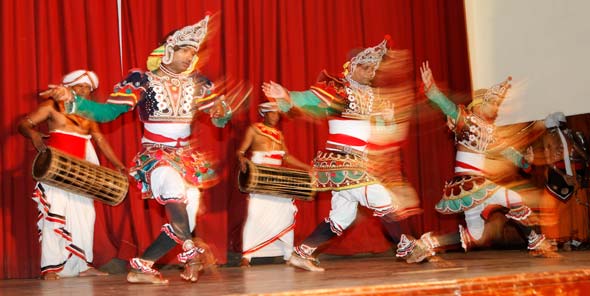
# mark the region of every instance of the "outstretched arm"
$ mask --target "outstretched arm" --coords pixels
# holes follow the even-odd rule
[[[272,81],[263,83],[262,88],[263,91],[267,97],[276,99],[279,107],[282,112],[288,112],[291,108],[296,107],[311,115],[321,117],[326,115],[326,111],[330,111],[330,107],[311,91],[289,91],[281,85],[275,82]]]
[[[107,122],[115,119],[122,114],[133,109],[137,103],[141,100],[144,89],[142,86],[145,82],[147,78],[141,71],[132,71],[123,81],[115,86],[114,91],[108,99],[107,103],[99,103],[85,99],[76,95],[76,93],[62,85],[49,85],[49,89],[40,93],[41,96],[48,98],[50,97],[57,101],[63,101],[66,109],[66,113],[79,115],[97,122]]]
[[[121,104],[107,103],[104,104],[91,101],[77,95],[72,90],[60,85],[49,85],[49,89],[40,93],[41,97],[54,99],[56,101],[63,101],[67,113],[79,115],[87,118],[93,121],[102,122],[106,122],[114,120],[120,115],[130,110],[133,106]]]
[[[273,81],[268,82],[264,82],[262,85],[262,90],[267,97],[276,99],[279,107],[283,112],[287,112],[293,107],[293,103],[289,94],[289,91],[281,85]]]
[[[52,98],[57,101],[69,102],[73,100],[75,96],[75,92],[72,90],[62,85],[60,85],[49,84],[48,89],[38,94],[42,97],[48,99],[48,98]]]
[[[532,147],[527,148],[524,154],[521,153],[513,147],[505,148],[501,153],[503,156],[510,160],[513,164],[522,169],[526,172],[532,171],[532,164],[534,160],[534,152]]]
[[[102,123],[111,121],[117,118],[122,114],[131,110],[132,110],[132,106],[126,104],[106,103],[99,103],[76,96],[73,101],[65,103],[66,111],[69,114],[74,114],[82,116],[96,122],[102,122]]]
[[[424,89],[425,93],[429,100],[436,104],[441,110],[445,115],[453,119],[453,120],[457,120],[459,113],[456,104],[449,100],[437,87],[431,70],[429,67],[428,61],[422,63],[420,69],[422,80],[424,84]]]

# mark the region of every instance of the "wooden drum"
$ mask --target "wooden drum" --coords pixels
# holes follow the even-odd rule
[[[114,170],[94,164],[72,156],[50,147],[43,152],[41,152],[34,158],[32,173],[34,179],[40,182],[57,187],[64,190],[91,198],[112,206],[117,205],[123,201],[126,196],[128,188],[128,181],[127,177]]]
[[[308,172],[304,171],[279,167],[273,167],[254,164],[248,160],[245,172],[240,171],[238,175],[239,190],[246,193],[257,193],[266,194],[309,201],[314,200],[315,191],[312,185],[312,182]]]

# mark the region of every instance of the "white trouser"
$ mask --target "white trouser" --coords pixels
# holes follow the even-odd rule
[[[382,216],[382,213],[388,213],[393,210],[392,197],[393,193],[380,184],[372,184],[366,186],[338,191],[332,191],[331,210],[329,214],[329,218],[332,229],[339,235],[347,228],[349,227],[356,218],[358,204],[359,204],[374,211],[374,216]]]
[[[510,209],[522,205],[522,197],[517,193],[504,187],[500,187],[493,195],[480,204],[464,212],[467,229],[471,235],[475,240],[479,240],[483,234],[485,225],[485,221],[480,214],[484,211],[486,207],[496,205],[502,206]]]

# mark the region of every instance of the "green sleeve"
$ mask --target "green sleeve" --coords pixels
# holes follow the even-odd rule
[[[314,116],[318,116],[322,117],[332,113],[336,113],[336,110],[334,110],[328,106],[319,98],[311,91],[302,91],[300,92],[294,91],[288,93],[291,98],[292,106],[294,106],[301,109],[305,112]],[[285,112],[283,104],[279,101],[279,106],[283,112]],[[286,110],[290,109],[290,107]]]
[[[513,163],[518,167],[526,171],[530,170],[531,169],[531,165],[524,159],[524,157],[519,151],[512,147],[508,147],[501,152],[501,154]]]
[[[74,101],[65,104],[67,113],[79,115],[97,122],[107,122],[111,121],[115,119],[122,114],[130,110],[131,110],[131,106],[122,104],[104,103],[99,103],[76,96]]]
[[[435,87],[431,87],[426,94],[429,100],[436,104],[441,110],[445,115],[453,119],[453,120],[457,120],[458,116],[458,109],[455,103],[449,100],[439,89]]]

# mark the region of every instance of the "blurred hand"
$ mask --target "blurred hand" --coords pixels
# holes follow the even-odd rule
[[[423,62],[420,68],[420,69],[422,80],[424,84],[424,89],[427,90],[431,88],[431,87],[435,85],[435,82],[432,73],[431,69],[429,67],[429,63],[430,62],[427,61]]]
[[[37,133],[32,133],[31,138],[32,142],[34,146],[38,152],[45,152],[47,148],[46,144],[45,144],[43,139],[49,138],[49,135],[48,135],[41,133],[35,132]]]
[[[247,163],[246,165],[247,160],[246,157],[242,156],[239,156],[240,168],[241,172],[244,172],[245,173],[247,169]]]
[[[65,86],[61,85],[56,85],[50,84],[48,89],[40,93],[39,95],[44,98],[50,98],[50,97],[57,101],[61,101],[68,102],[73,101],[74,97],[73,93],[67,88]]]
[[[124,165],[120,164],[116,164],[118,165],[115,165],[115,169],[120,173],[123,175],[127,175],[127,169]]]
[[[532,164],[534,160],[535,157],[533,148],[534,147],[530,146],[526,149],[525,155],[524,153],[524,158],[527,163]]]
[[[225,110],[224,106],[223,101],[225,98],[224,96],[221,96],[221,98],[215,102],[214,106],[211,109],[210,113],[211,117],[216,118],[220,118],[225,116]]]
[[[270,98],[287,98],[288,96],[287,90],[282,86],[276,82],[270,81],[271,82],[266,82],[262,84],[262,89],[266,96]]]

